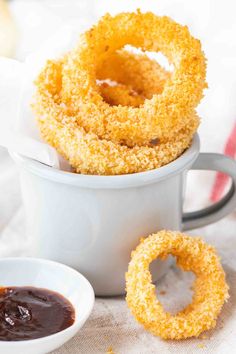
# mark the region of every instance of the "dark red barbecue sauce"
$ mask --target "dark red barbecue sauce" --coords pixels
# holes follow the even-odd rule
[[[61,331],[72,325],[75,319],[75,312],[71,303],[61,295],[55,292],[45,289],[30,287],[8,287],[4,288],[0,288],[0,340],[5,341],[18,341],[34,339],[44,337]]]

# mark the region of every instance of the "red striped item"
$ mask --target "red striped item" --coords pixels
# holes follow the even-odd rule
[[[218,172],[216,175],[212,190],[211,192],[210,199],[213,202],[220,200],[224,193],[224,191],[228,182],[230,177],[222,172]],[[231,132],[227,140],[224,150],[224,154],[233,158],[235,158],[236,156],[236,121]]]

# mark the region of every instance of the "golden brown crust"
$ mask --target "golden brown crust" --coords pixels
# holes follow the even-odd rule
[[[127,106],[138,107],[143,104],[143,103],[145,99],[146,98],[139,94],[130,86],[122,84],[117,84],[113,86],[110,85],[106,83],[102,83],[100,87],[100,91],[103,98],[109,105],[116,105]]]
[[[120,50],[113,53],[101,63],[100,67],[97,68],[96,76],[98,80],[103,80],[108,79],[123,85],[129,86],[131,88],[144,98],[142,104],[146,98],[151,99],[153,95],[162,93],[164,87],[166,82],[172,74],[163,69],[156,60],[151,60],[146,54],[137,54],[124,50]]]
[[[190,144],[199,124],[199,119],[193,109],[200,98],[204,86],[205,62],[199,42],[191,37],[187,29],[166,18],[159,17],[149,13],[145,14],[138,13],[134,14],[121,14],[114,17],[107,15],[91,30],[85,34],[79,48],[73,51],[60,60],[48,62],[36,81],[37,91],[34,107],[42,135],[47,142],[57,149],[60,154],[66,158],[78,173],[105,175],[123,174],[140,172],[160,167],[176,159]],[[157,50],[154,39],[151,43],[144,35],[147,31],[162,43],[160,48],[174,64],[178,63],[173,74],[166,71],[155,61],[150,59],[144,54],[134,54],[120,48],[123,40],[126,44],[127,39],[132,33],[135,23],[140,25],[142,34],[136,45],[143,43],[145,49]],[[160,138],[151,132],[152,139],[147,141],[147,136],[150,132],[150,128],[155,132],[157,128],[163,133]],[[154,100],[163,100],[163,105],[166,115],[162,115]],[[188,89],[198,86],[197,90],[180,92],[182,88]],[[133,137],[142,132],[138,145]],[[147,29],[151,23],[156,25],[155,31]],[[180,59],[171,58],[171,54],[180,54]],[[128,26],[131,32],[124,32],[123,26]],[[101,42],[105,45],[107,39],[109,43],[109,47],[101,47]],[[194,66],[190,61],[194,52]],[[173,87],[177,88],[178,93],[173,94]],[[105,43],[101,35],[106,33]],[[108,27],[112,33],[104,32]],[[180,111],[188,115],[180,116]],[[185,38],[184,45],[179,43]],[[121,26],[121,32],[115,32]],[[98,111],[102,106],[102,111],[97,115]],[[115,132],[117,139],[111,136]],[[159,37],[164,32],[164,39]],[[129,111],[133,114],[131,121]],[[117,35],[117,43],[113,43]],[[121,134],[120,128],[126,132]],[[174,51],[176,44],[178,51]],[[172,114],[178,114],[175,118]],[[112,111],[113,117],[109,116]]]
[[[137,145],[141,146],[148,145],[150,141],[157,138],[161,140],[175,136],[178,130],[189,124],[189,119],[192,115],[196,106],[202,98],[203,90],[206,86],[205,79],[206,67],[204,54],[201,49],[200,42],[191,36],[187,28],[176,23],[167,17],[159,17],[149,12],[145,13],[135,12],[137,13],[122,13],[115,16],[106,15],[90,30],[82,36],[78,47],[67,56],[67,61],[63,67],[62,76],[64,100],[69,104],[76,117],[78,124],[88,132],[93,133],[102,138],[117,143],[123,143],[131,147]],[[174,72],[166,82],[163,91],[159,94],[154,94],[151,99],[146,99],[142,107],[111,106],[104,101],[100,93],[99,87],[96,83],[96,74],[104,61],[128,43],[148,51],[161,51],[174,66]]]
[[[200,238],[194,238],[183,234],[179,232],[172,232],[163,230],[144,239],[132,254],[131,259],[126,277],[126,284],[127,294],[126,298],[128,305],[136,319],[148,330],[154,334],[160,336],[165,339],[182,339],[195,336],[196,338],[204,331],[215,327],[217,317],[219,314],[224,303],[228,297],[228,287],[225,280],[225,274],[215,250],[212,246],[208,245]],[[175,256],[179,267],[185,271],[191,271],[197,276],[194,285],[194,294],[192,303],[183,310],[173,316],[169,313],[165,312],[155,293],[155,285],[152,284],[152,278],[149,269],[150,263],[157,258],[165,259],[170,254]]]
[[[90,174],[107,175],[124,174],[144,171],[156,168],[166,164],[175,159],[191,144],[192,137],[197,129],[199,123],[199,119],[195,112],[190,119],[188,126],[179,130],[175,137],[171,139],[152,147],[148,146],[130,148],[125,145],[121,145],[104,139],[100,139],[97,135],[91,133],[87,133],[83,128],[79,126],[76,119],[70,111],[70,108],[62,100],[61,94],[62,86],[62,70],[64,63],[63,59],[60,61],[49,61],[37,80],[37,90],[34,110],[37,116],[41,133],[44,139],[51,145],[57,149],[60,154],[66,158],[78,173]]]

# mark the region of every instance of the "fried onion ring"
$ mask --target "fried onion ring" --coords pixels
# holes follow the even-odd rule
[[[70,110],[70,106],[66,105],[62,99],[61,95],[62,85],[62,72],[64,64],[64,60],[58,61],[49,61],[37,80],[37,90],[34,110],[37,116],[41,133],[45,140],[51,145],[56,148],[59,153],[66,158],[78,173],[104,175],[111,175],[132,173],[139,172],[156,168],[166,164],[175,159],[191,144],[192,137],[198,126],[200,120],[194,112],[188,124],[185,128],[179,130],[175,137],[162,143],[158,143],[157,146],[136,146],[132,148],[103,139],[92,133],[87,133],[83,128],[79,126],[76,118]]]
[[[144,102],[145,98],[132,89],[132,87],[126,85],[120,84],[114,85],[116,86],[111,86],[105,83],[103,83],[100,88],[103,99],[110,105],[117,105],[126,106],[139,107]]]
[[[117,83],[116,85],[110,85],[106,82],[102,83],[100,87],[100,91],[103,98],[109,105],[116,105],[138,107],[142,105],[147,97],[149,100],[154,94],[158,94],[162,92],[166,81],[170,76],[170,73],[164,70],[155,60],[151,60],[147,55],[134,54],[125,50],[121,50],[114,53],[109,57],[97,71],[97,79],[102,82],[105,80],[111,81]]]
[[[188,125],[196,106],[200,101],[203,95],[203,90],[206,86],[205,80],[206,68],[205,58],[199,41],[191,36],[187,28],[176,23],[167,17],[159,17],[149,12],[145,14],[139,12],[135,13],[122,13],[115,16],[106,15],[90,30],[81,36],[79,46],[68,55],[62,73],[63,99],[76,117],[78,125],[84,128],[86,132],[95,134],[101,139],[105,139],[115,143],[121,143],[131,147],[137,145],[142,146],[147,145],[153,140],[169,139],[175,136],[178,131]],[[143,105],[139,107],[122,106],[112,106],[105,102],[96,81],[96,74],[109,57],[128,43],[129,44],[147,51],[161,51],[174,66],[174,71],[165,83],[163,91],[159,94],[154,94],[152,98],[145,100]]]
[[[225,274],[215,250],[212,246],[206,244],[199,238],[194,238],[183,234],[179,232],[172,232],[163,230],[144,239],[132,254],[128,269],[126,276],[127,302],[130,309],[135,318],[148,330],[155,335],[160,336],[165,339],[182,339],[195,336],[196,338],[204,331],[215,327],[217,318],[225,301],[228,299],[228,287],[225,280]],[[155,286],[152,282],[152,278],[149,268],[150,263],[157,258],[165,259],[170,254],[176,257],[177,264],[183,271],[191,271],[197,276],[194,285],[194,292],[192,303],[175,315],[165,312],[155,293]]]
[[[151,99],[153,95],[162,93],[164,87],[166,82],[170,77],[171,73],[163,69],[156,60],[150,59],[146,54],[135,54],[126,50],[119,50],[108,57],[97,70],[96,76],[98,80],[108,79],[123,85],[129,86],[144,98],[142,103],[144,103],[144,99]]]

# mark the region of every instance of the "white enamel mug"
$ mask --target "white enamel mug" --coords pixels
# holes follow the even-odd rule
[[[115,176],[103,176],[81,175],[54,169],[32,160],[13,155],[20,168],[21,183],[27,223],[27,232],[31,239],[31,251],[30,255],[49,259],[69,265],[80,271],[91,283],[97,295],[116,295],[125,293],[125,276],[130,258],[131,252],[138,244],[140,237],[145,236],[164,228],[175,230],[183,230],[196,228],[216,221],[232,211],[236,206],[236,162],[222,154],[206,153],[199,154],[199,139],[196,135],[190,148],[174,161],[165,166],[155,170],[135,174]],[[184,182],[186,173],[189,169],[222,171],[232,177],[232,185],[226,196],[219,202],[208,208],[195,212],[183,214],[183,208]],[[169,267],[169,263],[156,261],[152,268],[153,277],[155,281],[162,276]]]

